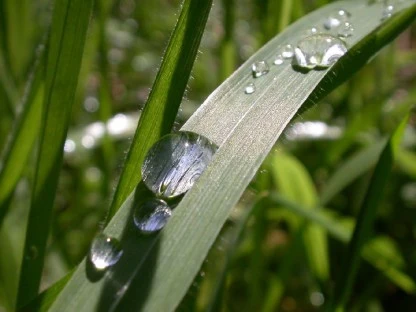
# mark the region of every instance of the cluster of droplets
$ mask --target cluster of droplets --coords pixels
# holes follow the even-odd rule
[[[144,160],[141,170],[143,183],[155,196],[143,201],[134,209],[133,216],[134,225],[142,234],[149,235],[160,231],[167,223],[172,214],[172,208],[168,202],[181,196],[189,190],[203,172],[217,150],[217,146],[206,138],[193,132],[182,131],[177,133],[164,136],[150,148]],[[116,239],[100,233],[93,241],[90,251],[89,259],[97,271],[103,271],[117,263],[123,252],[119,243]]]

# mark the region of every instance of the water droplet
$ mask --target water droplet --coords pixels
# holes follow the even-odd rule
[[[97,271],[105,270],[118,262],[122,255],[123,251],[118,240],[114,238],[109,237],[103,234],[98,234],[95,238],[92,243],[90,250],[89,259],[94,266]]]
[[[324,27],[328,30],[330,30],[338,27],[342,24],[341,23],[348,21],[348,20],[351,15],[350,13],[342,9],[340,9],[333,13],[329,15],[329,16],[324,22]]]
[[[310,300],[312,305],[317,307],[322,306],[322,305],[325,301],[325,299],[322,293],[317,291],[310,293]]]
[[[64,152],[67,153],[72,153],[74,152],[76,148],[76,144],[73,140],[69,139],[67,139],[64,144]]]
[[[288,44],[286,45],[280,49],[280,52],[282,56],[284,59],[288,59],[292,58],[294,54],[294,50],[292,45],[290,44]]]
[[[276,65],[280,65],[283,64],[284,60],[282,55],[280,54],[278,55],[277,55],[273,63]]]
[[[88,149],[89,149],[93,148],[96,144],[96,142],[94,136],[90,135],[91,134],[87,134],[82,137],[81,142],[82,146],[83,146]]]
[[[254,77],[257,78],[262,76],[268,73],[269,72],[269,68],[268,64],[264,61],[260,61],[252,64],[252,72]]]
[[[388,4],[385,4],[384,8],[383,8],[381,20],[383,21],[391,17],[393,14],[395,10],[395,8],[392,4],[386,3]]]
[[[332,65],[347,52],[347,48],[344,42],[338,38],[325,34],[319,34],[304,38],[300,41],[295,49],[294,65],[304,68],[311,69],[316,67],[325,68]]]
[[[159,197],[167,198],[171,198],[182,194],[189,190],[204,170],[212,158],[217,148],[214,144],[204,137],[192,132],[183,131],[175,134],[170,134],[165,136],[153,145],[147,154],[142,167],[142,178],[145,185]]]
[[[312,27],[307,30],[306,30],[305,34],[308,36],[317,34],[319,33],[319,29],[316,27],[314,26]]]
[[[246,94],[250,94],[254,93],[256,89],[254,83],[250,83],[250,84],[246,86],[245,91]]]
[[[153,199],[145,202],[141,205],[136,208],[134,214],[134,222],[136,226],[142,233],[146,234],[150,234],[160,230],[165,226],[172,213],[171,209],[165,201],[157,199]]]
[[[352,36],[354,32],[354,28],[350,22],[345,22],[339,27],[338,32],[338,36],[342,38],[346,38]]]

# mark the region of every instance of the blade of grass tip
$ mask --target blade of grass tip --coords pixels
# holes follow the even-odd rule
[[[5,148],[0,159],[0,227],[8,209],[8,199],[12,194],[19,179],[27,163],[28,158],[31,154],[30,152],[38,135],[38,131],[41,119],[42,104],[43,98],[43,88],[42,86],[44,75],[45,54],[43,44],[38,50],[33,72],[29,78],[25,93],[21,102],[21,111],[18,116]]]
[[[175,120],[198,50],[212,4],[212,0],[185,0],[182,5],[182,10],[168,45],[160,68],[157,75],[148,99],[142,113],[119,180],[107,218],[108,223],[141,179],[141,165],[148,150],[160,137],[170,132]]]
[[[51,221],[52,211],[63,154],[63,147],[70,119],[72,105],[77,85],[78,78],[87,31],[92,9],[93,0],[56,0],[54,7],[53,16],[47,54],[44,103],[43,110],[43,121],[41,130],[35,179],[32,195],[32,199],[26,233],[26,237],[19,282],[17,306],[22,306],[36,296],[39,287],[45,255],[45,249]]]
[[[393,164],[394,158],[404,131],[408,118],[406,117],[388,141],[380,157],[373,174],[357,220],[352,239],[349,244],[349,248],[339,277],[335,286],[333,295],[326,308],[326,311],[343,311],[353,285],[358,269],[361,256],[361,250],[365,243],[369,240],[378,205],[382,199],[383,190],[387,184],[390,172]]]
[[[336,2],[309,14],[289,27],[266,45],[244,64],[215,91],[181,129],[198,133],[210,139],[220,147],[212,161],[195,184],[180,201],[164,229],[157,235],[146,237],[139,235],[131,221],[131,209],[137,202],[133,192],[104,230],[106,234],[121,239],[125,254],[108,274],[98,281],[90,281],[86,273],[84,260],[52,306],[50,311],[88,311],[96,309],[104,299],[103,295],[125,297],[121,300],[124,307],[139,307],[143,311],[173,311],[191,284],[221,228],[263,161],[288,123],[303,104],[316,102],[361,68],[375,53],[412,23],[416,14],[416,7],[411,0],[402,2],[397,14],[385,21],[380,21],[382,4],[369,5],[361,0]],[[294,70],[290,63],[285,63],[277,70],[256,80],[257,91],[252,97],[244,93],[244,87],[255,79],[250,75],[252,62],[273,59],[276,47],[301,38],[308,26],[322,22],[322,18],[341,5],[352,14],[351,22],[357,26],[354,36],[347,38],[349,53],[328,70],[311,71],[306,74]],[[134,279],[134,285],[124,282],[125,276]],[[108,285],[114,292],[108,293]]]

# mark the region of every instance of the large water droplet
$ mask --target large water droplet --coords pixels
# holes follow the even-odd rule
[[[146,234],[150,234],[160,230],[165,226],[172,213],[171,209],[165,201],[157,199],[153,199],[143,203],[143,204],[136,208],[134,215],[134,222],[136,226],[142,233]]]
[[[300,41],[295,49],[294,65],[303,68],[312,69],[316,67],[325,68],[332,65],[347,52],[347,48],[344,42],[338,38],[325,34],[319,34],[304,38]]]
[[[346,38],[352,36],[354,32],[354,28],[352,24],[349,22],[344,22],[338,29],[338,36],[342,38]]]
[[[342,9],[341,9],[334,12],[328,16],[328,17],[324,22],[324,27],[328,30],[330,30],[338,27],[342,24],[341,23],[348,21],[349,17],[350,17],[350,13]]]
[[[268,73],[269,72],[269,68],[268,64],[264,61],[260,61],[252,64],[252,72],[254,77],[257,78],[262,76]]]
[[[254,93],[256,89],[254,84],[252,83],[250,83],[250,84],[246,86],[245,91],[246,94],[250,94]]]
[[[89,259],[94,266],[96,270],[102,271],[112,266],[118,262],[122,255],[123,251],[120,245],[119,241],[114,238],[109,237],[103,234],[98,234],[94,239],[91,246],[89,255]]]
[[[145,185],[159,197],[167,198],[171,198],[182,194],[189,190],[204,170],[212,158],[217,148],[214,144],[204,137],[195,133],[185,131],[174,134],[167,135],[153,145],[147,154],[142,167],[142,178]]]

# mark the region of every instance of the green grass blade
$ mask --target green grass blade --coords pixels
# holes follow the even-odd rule
[[[269,198],[272,204],[278,205],[284,207],[293,212],[320,226],[328,232],[334,238],[344,243],[348,243],[352,236],[353,228],[348,227],[335,216],[334,213],[324,209],[318,209],[312,210],[304,207],[285,198],[278,194],[273,193]],[[362,253],[362,257],[380,271],[394,283],[408,293],[412,294],[416,294],[416,284],[411,277],[407,275],[396,265],[397,261],[395,260],[391,260],[391,254],[399,255],[398,254],[395,249],[389,248],[387,249],[383,246],[369,242],[363,249]],[[276,217],[271,213],[269,213],[269,218],[273,219]]]
[[[184,0],[181,13],[167,48],[159,71],[148,99],[140,118],[139,123],[124,165],[108,216],[107,222],[111,219],[141,179],[141,164],[149,148],[162,136],[170,132],[175,120],[198,50],[212,4],[212,0]]]
[[[92,10],[92,0],[59,0],[55,2],[47,56],[45,86],[45,96],[42,128],[41,129],[36,174],[32,196],[32,200],[27,227],[25,246],[20,275],[17,305],[22,306],[36,296],[39,286],[44,260],[46,243],[48,236],[52,213],[52,209],[62,160],[63,146],[70,118],[72,105],[74,98],[89,21]]]
[[[162,311],[173,311],[186,292],[226,219],[285,127],[304,103],[309,104],[316,102],[357,71],[380,49],[411,24],[416,15],[416,7],[412,1],[402,2],[405,7],[395,16],[381,24],[382,3],[369,6],[364,1],[339,1],[314,12],[295,23],[273,39],[244,64],[212,94],[185,125],[182,129],[197,132],[207,137],[220,146],[213,160],[190,191],[183,197],[165,228],[157,235],[150,237],[139,236],[131,221],[131,209],[135,207],[141,192],[131,194],[105,229],[104,233],[121,239],[125,252],[119,263],[102,279],[92,282],[86,274],[84,260],[52,306],[50,311],[89,311],[97,309],[109,310],[109,305],[102,304],[112,296],[124,297],[119,308],[123,310]],[[304,73],[294,71],[288,62],[277,68],[273,67],[269,74],[255,80],[257,91],[251,96],[244,94],[244,87],[253,81],[251,74],[251,66],[254,61],[273,59],[277,47],[288,42],[294,42],[304,34],[305,29],[322,21],[326,15],[341,6],[352,14],[351,21],[356,27],[356,34],[347,40],[351,51],[329,70]]]
[[[22,110],[17,119],[13,130],[10,135],[9,139],[0,161],[0,226],[7,211],[7,200],[11,195],[25,167],[34,143],[38,136],[38,130],[41,118],[43,95],[43,91],[42,84],[44,76],[44,66],[45,60],[43,47],[39,52],[38,58],[35,65],[33,74],[29,81],[25,95],[22,100]]]
[[[355,228],[343,266],[341,270],[341,274],[338,279],[335,285],[334,293],[327,307],[327,311],[343,311],[353,285],[358,269],[361,256],[361,251],[364,245],[371,235],[373,224],[378,206],[382,198],[383,191],[388,182],[389,175],[393,164],[396,151],[399,146],[400,140],[407,122],[407,118],[405,118],[386,145],[377,164],[362,204]]]
[[[320,200],[320,205],[325,206],[329,203],[331,199],[352,182],[369,170],[375,165],[385,145],[386,139],[376,143],[365,148],[354,155],[342,164],[339,167],[327,182],[321,193]]]

